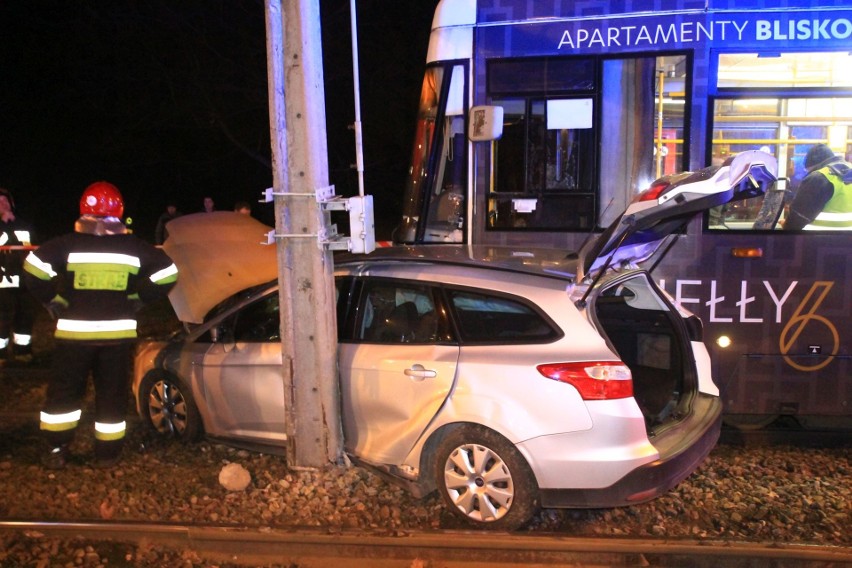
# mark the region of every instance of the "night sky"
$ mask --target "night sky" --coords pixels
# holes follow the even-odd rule
[[[203,196],[212,195],[219,209],[230,210],[236,200],[251,201],[255,217],[273,225],[272,205],[256,203],[263,189],[271,185],[264,8],[262,0],[111,0],[89,1],[3,0],[0,7],[0,184],[14,193],[19,216],[34,223],[39,241],[71,230],[78,213],[79,195],[88,184],[103,178],[121,188],[136,234],[152,240],[154,226],[168,199],[176,200],[184,213],[199,211]],[[432,15],[437,1],[359,0],[358,5],[366,192],[375,195],[377,238],[389,238],[388,231],[398,220]],[[348,0],[321,1],[330,177],[339,195],[357,194],[357,176],[350,166],[354,161],[354,135],[348,127],[354,120]]]

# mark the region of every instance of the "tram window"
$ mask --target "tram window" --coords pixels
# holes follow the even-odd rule
[[[464,196],[466,192],[465,112],[466,108],[464,102],[465,73],[463,66],[453,66],[443,120],[436,135],[437,152],[436,169],[432,187],[424,197],[428,202],[426,222],[423,238],[425,242],[462,242],[463,238],[462,230],[464,219]]]
[[[494,178],[488,197],[488,229],[576,230],[594,229],[596,219],[595,174],[597,156],[596,103],[593,93],[597,85],[596,60],[592,58],[527,58],[489,61],[487,81],[491,104],[502,106],[504,110],[503,137],[494,143],[493,164]]]
[[[465,67],[461,65],[441,67],[437,66],[428,68],[422,85],[417,126],[406,192],[407,198],[403,206],[403,222],[399,230],[399,239],[404,242],[412,242],[416,237],[418,223],[422,223],[422,239],[426,242],[459,242],[463,241],[464,206],[467,187],[466,166],[465,116],[467,111],[465,100]]]
[[[850,55],[844,52],[835,54],[821,53],[788,53],[762,59],[755,54],[723,54],[719,55],[718,93],[731,95],[713,100],[713,121],[711,153],[711,164],[720,165],[730,156],[746,150],[762,150],[776,157],[779,177],[787,179],[784,191],[769,191],[766,195],[716,208],[709,213],[708,226],[709,230],[769,230],[782,228],[791,203],[807,173],[804,166],[804,159],[808,150],[817,143],[827,143],[839,156],[849,158],[852,151],[852,97],[838,96],[838,87],[852,87],[852,77],[838,70],[848,69]],[[791,89],[808,88],[802,96],[773,96],[772,89],[782,89],[788,94]],[[813,97],[815,88],[832,88],[831,96]]]
[[[840,52],[818,52],[784,53],[769,56],[753,53],[719,54],[718,89],[762,88],[852,87],[852,75],[848,72],[852,64],[852,53],[845,51]]]
[[[598,224],[603,227],[611,224],[640,191],[648,188],[654,179],[683,170],[686,107],[685,100],[688,71],[686,55],[673,55],[662,57],[640,57],[604,60],[602,67],[603,83],[601,141],[606,157],[600,164],[600,201],[602,209]]]
[[[493,103],[504,107],[504,124],[503,135],[497,146],[497,176],[495,182],[495,192],[538,195],[544,192],[572,191],[577,192],[590,192],[592,184],[592,164],[582,156],[593,156],[594,132],[592,128],[593,112],[593,102],[591,98],[573,99],[529,100],[525,99],[495,99]],[[570,112],[577,118],[577,113],[583,113],[582,121],[570,121],[565,115]]]
[[[490,61],[488,69],[489,104],[504,107],[503,137],[493,143],[493,178],[488,195],[488,229],[511,230],[585,231],[610,224],[640,190],[646,189],[656,177],[682,170],[687,72],[686,55],[613,58],[551,58]],[[561,73],[577,69],[580,78],[563,77]]]
[[[594,103],[590,97],[545,99],[541,98],[494,99],[493,103],[504,107],[504,123],[503,136],[495,145],[495,171],[494,190],[489,203],[489,227],[494,228],[568,230],[593,228],[595,223],[594,200],[595,131],[593,127]],[[579,121],[567,119],[568,108],[573,118],[583,118]]]
[[[540,59],[516,59],[492,61],[488,67],[488,90],[492,95],[525,93],[590,91],[596,87],[594,60],[588,59],[554,58],[542,58]]]
[[[435,128],[444,76],[444,67],[432,67],[427,69],[422,85],[418,113],[418,117],[406,190],[407,199],[403,206],[403,232],[411,234],[406,236],[405,240],[410,242],[414,237],[415,226],[421,212],[421,203],[428,188],[429,175],[428,166],[434,140]]]

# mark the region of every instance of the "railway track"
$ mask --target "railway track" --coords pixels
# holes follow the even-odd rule
[[[170,558],[181,558],[180,551],[190,551],[207,562],[192,566],[315,568],[361,566],[381,568],[450,568],[575,566],[579,567],[628,566],[828,568],[852,568],[852,548],[830,547],[831,540],[816,540],[824,545],[789,545],[777,537],[773,543],[747,542],[711,536],[698,540],[675,537],[648,540],[622,537],[586,538],[546,532],[502,534],[485,532],[396,530],[382,532],[376,529],[344,530],[294,527],[262,528],[256,526],[193,524],[182,517],[174,523],[150,524],[142,521],[66,522],[37,522],[45,513],[25,517],[31,521],[0,520],[0,537],[12,537],[17,542],[36,544],[40,541],[72,543],[54,546],[59,550],[74,550],[91,543],[95,550],[143,550],[152,546],[178,552]],[[759,431],[723,430],[721,444],[749,447],[784,445],[802,447],[849,446],[848,432],[793,431],[781,424]],[[36,428],[38,412],[33,404],[16,404],[0,411],[0,422],[31,424],[27,429],[8,428],[8,434],[22,437],[19,443],[10,445],[8,452],[26,462],[26,439]],[[107,566],[168,566],[177,564],[129,564],[111,559]],[[749,534],[743,523],[736,524],[722,512],[721,522]],[[170,515],[168,508],[161,510],[162,516],[140,517],[151,519],[167,519]],[[19,565],[5,562],[0,549],[0,567]],[[668,523],[685,516],[668,516]],[[22,399],[12,394],[12,399],[19,403]],[[38,398],[26,395],[26,402]],[[127,417],[135,422],[135,414]]]
[[[64,523],[0,521],[0,531],[21,533],[30,539],[75,539],[79,542],[116,542],[143,545],[152,543],[179,551],[190,551],[207,561],[235,566],[282,566],[304,568],[392,567],[455,568],[572,566],[585,568],[609,566],[679,566],[718,568],[730,566],[804,568],[852,568],[852,549],[824,546],[740,543],[725,541],[659,540],[607,538],[568,538],[556,535],[527,535],[466,531],[405,532],[390,534],[350,531],[331,532],[308,529],[267,529],[144,523]]]

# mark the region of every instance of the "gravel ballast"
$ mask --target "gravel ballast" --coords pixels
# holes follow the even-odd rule
[[[133,420],[121,462],[114,469],[95,469],[91,454],[91,409],[85,412],[69,465],[62,471],[47,471],[39,463],[44,449],[38,433],[37,410],[42,392],[41,382],[2,374],[9,395],[0,402],[2,436],[0,440],[0,519],[43,521],[144,521],[280,528],[301,526],[393,532],[397,531],[468,528],[450,515],[436,495],[418,501],[403,490],[358,467],[332,467],[322,471],[289,471],[283,457],[245,451],[206,441],[188,446],[156,435]],[[720,444],[694,474],[664,496],[647,503],[616,509],[542,510],[522,532],[553,533],[563,536],[682,538],[852,547],[852,463],[852,448],[748,447]],[[127,547],[117,552],[114,544],[33,539],[17,533],[3,534],[0,566],[207,566],[190,553]]]

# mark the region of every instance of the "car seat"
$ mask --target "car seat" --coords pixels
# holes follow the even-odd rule
[[[382,330],[380,334],[380,340],[384,342],[410,342],[415,340],[415,332],[419,324],[419,316],[415,302],[407,301],[395,307],[391,313],[382,324]]]

